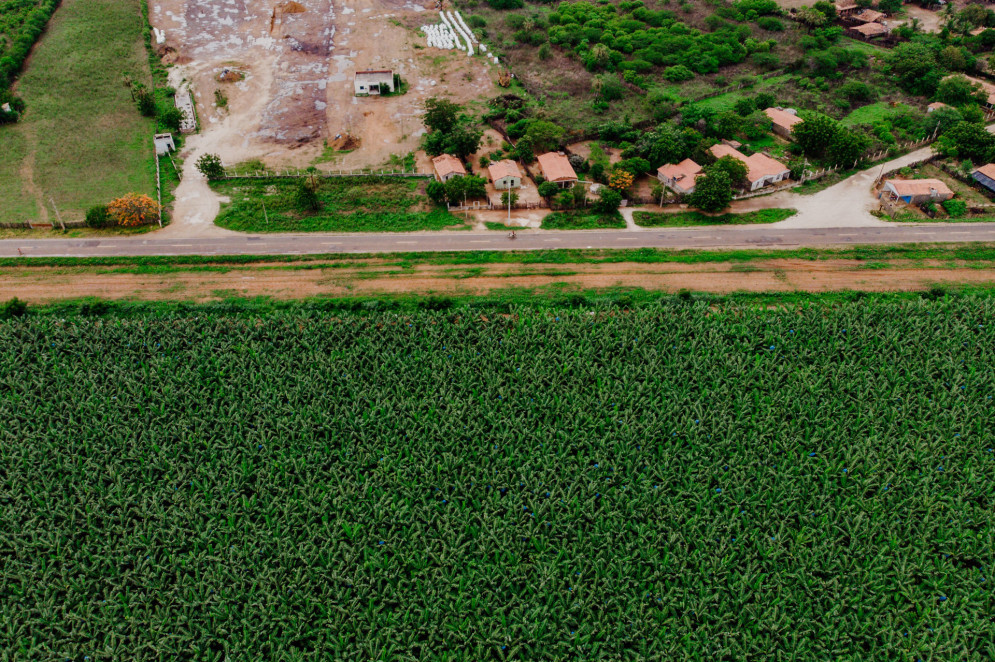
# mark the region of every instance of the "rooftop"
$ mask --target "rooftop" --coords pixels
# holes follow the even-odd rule
[[[702,172],[701,166],[692,160],[688,158],[677,164],[667,164],[658,168],[658,175],[678,182],[688,177],[695,177]]]
[[[865,23],[865,24],[851,28],[855,31],[866,37],[879,36],[888,33],[888,28],[879,23]]]
[[[943,181],[936,179],[890,179],[885,182],[886,185],[891,185],[899,197],[909,196],[930,195],[934,193],[954,195],[952,191]]]
[[[513,160],[506,159],[492,163],[488,167],[488,171],[492,181],[497,181],[506,177],[515,177],[520,178],[521,174],[517,164]]]
[[[747,156],[737,150],[726,145],[718,144],[708,149],[717,158],[730,156],[744,163],[747,167],[747,179],[752,183],[765,177],[781,173],[789,169],[786,166],[764,154],[758,153]]]
[[[451,174],[465,175],[466,171],[461,161],[453,155],[445,154],[432,158],[433,166],[440,177],[445,177]]]
[[[570,181],[578,179],[576,174],[569,162],[569,160],[564,154],[556,152],[549,152],[538,156],[537,160],[545,178],[549,181]]]
[[[977,168],[974,172],[979,173],[991,179],[995,180],[995,163],[990,163],[983,166]]]
[[[776,125],[789,129],[803,120],[795,114],[779,107],[772,107],[764,110],[764,112],[772,121]]]
[[[885,14],[881,12],[869,9],[865,9],[852,17],[855,19],[867,23],[876,22],[885,17]]]

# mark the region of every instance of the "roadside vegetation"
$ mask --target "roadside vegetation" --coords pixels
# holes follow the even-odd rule
[[[56,210],[63,220],[82,221],[87,210],[133,192],[149,195],[155,192],[152,138],[153,123],[139,114],[126,82],[150,79],[148,63],[142,44],[143,23],[138,0],[122,0],[115,2],[87,2],[83,0],[64,0],[32,54],[31,63],[18,80],[18,93],[28,106],[20,122],[0,127],[0,223],[47,222],[59,227]]]
[[[832,300],[832,305],[749,305],[685,294],[641,302],[633,295],[559,297],[553,305],[457,304],[442,297],[393,304],[388,301],[115,305],[94,301],[47,315],[19,305],[4,307],[0,344],[15,349],[15,360],[0,362],[0,379],[12,396],[0,399],[0,440],[7,471],[3,623],[32,637],[7,638],[5,649],[25,659],[162,656],[294,660],[304,655],[356,660],[388,648],[396,658],[441,659],[427,651],[460,650],[473,660],[606,657],[651,659],[783,657],[797,660],[866,659],[868,650],[891,650],[906,659],[955,659],[967,650],[985,656],[993,638],[990,597],[993,431],[989,424],[993,387],[991,296],[935,293]],[[133,586],[156,586],[158,601],[137,599]],[[169,638],[147,624],[170,622]]]
[[[463,221],[444,210],[427,208],[423,191],[426,182],[422,179],[379,177],[341,177],[323,178],[312,176],[299,179],[275,178],[251,178],[214,181],[210,184],[216,192],[229,198],[231,202],[223,204],[215,224],[232,230],[251,232],[333,231],[337,232],[438,230],[463,225]]]
[[[671,213],[638,211],[633,212],[633,217],[636,224],[643,227],[679,227],[719,225],[763,224],[779,222],[794,215],[798,212],[793,209],[772,208],[750,212],[709,215],[694,211],[687,211]]]
[[[617,211],[613,213],[601,213],[591,210],[572,210],[570,211],[556,211],[546,215],[542,220],[540,228],[550,230],[608,229],[620,229],[626,227],[625,221]]]

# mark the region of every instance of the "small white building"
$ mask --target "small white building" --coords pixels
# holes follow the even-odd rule
[[[154,144],[157,156],[162,156],[167,154],[170,152],[175,150],[175,144],[171,133],[154,134]]]
[[[521,174],[517,164],[513,160],[506,159],[489,164],[488,168],[488,172],[496,190],[504,190],[521,187]]]
[[[354,92],[356,96],[380,95],[382,91],[386,90],[391,93],[395,92],[394,77],[392,70],[368,70],[364,71],[357,71],[354,80]]]

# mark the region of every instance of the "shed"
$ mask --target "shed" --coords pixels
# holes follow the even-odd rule
[[[852,16],[851,19],[861,23],[868,23],[879,22],[885,15],[884,13],[869,9],[864,9],[864,10]]]
[[[942,102],[932,102],[927,107],[927,114],[943,108],[949,108],[950,106]]]
[[[367,70],[356,72],[354,80],[354,92],[356,96],[380,95],[385,89],[392,94],[395,90],[394,79],[394,75],[392,70]]]
[[[764,113],[771,119],[774,132],[785,138],[791,138],[792,134],[793,126],[803,121],[792,108],[771,107],[764,110]]]
[[[846,16],[858,11],[859,7],[853,0],[838,0],[835,4],[836,11],[839,16]]]
[[[879,23],[865,23],[865,24],[854,27],[849,30],[854,34],[854,36],[862,37],[866,39],[871,39],[881,37],[889,33],[888,28]]]
[[[461,161],[453,155],[443,154],[432,159],[435,176],[438,181],[444,182],[457,176],[465,176],[467,173]]]
[[[513,160],[506,159],[492,163],[488,166],[488,173],[495,186],[495,189],[502,190],[521,187],[521,174],[517,164]]]
[[[990,163],[976,169],[972,174],[972,177],[976,182],[995,194],[995,164]]]
[[[883,191],[891,195],[893,199],[897,199],[910,204],[918,204],[929,201],[940,202],[950,199],[954,194],[945,183],[937,179],[915,179],[911,180],[891,179],[884,182]]]
[[[693,193],[696,181],[702,172],[702,167],[692,160],[688,158],[676,164],[666,164],[658,169],[657,177],[665,186],[680,194],[688,194]]]
[[[159,157],[167,154],[171,151],[175,151],[175,144],[171,133],[154,134],[154,144],[156,153]]]
[[[539,156],[537,159],[544,178],[548,181],[556,183],[565,188],[570,187],[579,180],[568,159],[563,153],[555,152],[549,152]]]

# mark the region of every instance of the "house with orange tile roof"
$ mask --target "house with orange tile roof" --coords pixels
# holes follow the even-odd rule
[[[718,144],[709,148],[709,152],[717,159],[727,156],[734,158],[744,163],[747,168],[747,179],[751,191],[757,190],[767,185],[783,181],[790,177],[790,169],[781,163],[762,153],[757,153],[747,156],[733,148],[722,144]]]
[[[803,121],[796,113],[795,109],[787,109],[779,107],[772,107],[764,110],[764,113],[771,119],[773,131],[784,138],[791,139],[793,126]]]
[[[675,164],[667,164],[658,168],[658,180],[667,187],[679,194],[688,194],[693,193],[696,180],[702,173],[702,167],[689,158]]]
[[[494,185],[495,189],[502,190],[521,187],[521,173],[516,162],[508,159],[503,160],[491,163],[488,167],[488,173]]]
[[[549,152],[538,156],[537,160],[543,176],[546,181],[557,183],[564,188],[569,188],[578,181],[578,177],[565,154],[557,152]]]
[[[910,204],[918,204],[929,201],[940,202],[951,199],[954,194],[943,181],[936,179],[892,179],[884,181],[882,192],[894,198]]]
[[[457,176],[465,176],[467,173],[461,161],[453,155],[445,154],[432,158],[434,174],[437,180],[443,182]]]

